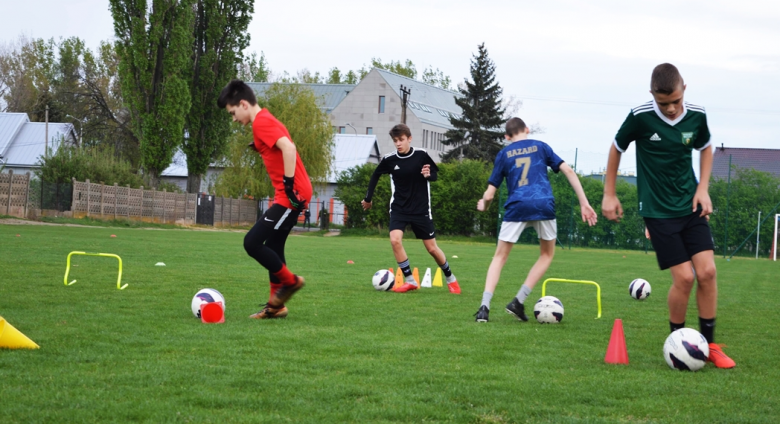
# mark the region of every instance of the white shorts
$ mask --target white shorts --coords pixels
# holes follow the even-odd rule
[[[504,221],[502,223],[498,239],[505,242],[516,243],[525,228],[529,226],[535,229],[540,239],[545,240],[555,240],[557,237],[557,228],[556,219],[551,220],[543,220],[519,222]]]

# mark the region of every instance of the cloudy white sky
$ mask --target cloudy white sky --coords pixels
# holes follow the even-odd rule
[[[546,131],[536,137],[545,141],[571,164],[578,149],[578,169],[585,172],[605,167],[609,145],[630,107],[650,100],[648,89],[652,67],[665,61],[677,65],[688,85],[686,101],[706,106],[714,144],[730,147],[780,148],[780,4],[776,1],[606,1],[527,1],[397,0],[389,3],[351,0],[300,1],[257,1],[250,30],[252,41],[248,52],[264,52],[273,72],[295,72],[304,68],[325,73],[335,65],[343,70],[360,68],[375,56],[385,61],[411,59],[420,71],[429,66],[440,69],[456,83],[468,76],[469,62],[479,43],[485,42],[506,96],[514,95],[524,103],[517,114],[529,123],[539,123]],[[42,38],[79,36],[91,47],[114,36],[107,0],[30,0],[2,2],[0,21],[0,42],[12,41],[21,34]],[[633,147],[623,156],[622,171],[635,172]]]

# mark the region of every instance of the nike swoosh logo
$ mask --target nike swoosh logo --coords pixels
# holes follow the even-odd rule
[[[433,232],[428,235],[432,236],[434,235],[434,232]]]
[[[264,220],[270,222],[275,222],[273,220],[266,218],[264,218]]]

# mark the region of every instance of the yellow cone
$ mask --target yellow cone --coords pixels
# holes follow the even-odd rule
[[[436,287],[443,287],[442,276],[441,268],[437,268],[433,281],[433,286]]]
[[[3,317],[0,317],[0,348],[18,349],[19,348],[38,349],[40,346],[20,332],[12,325],[6,321]]]

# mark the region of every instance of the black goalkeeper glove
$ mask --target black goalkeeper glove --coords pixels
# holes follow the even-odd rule
[[[305,200],[300,198],[297,193],[294,189],[294,177],[290,177],[284,176],[283,179],[284,189],[290,203],[293,209],[298,210],[302,210],[305,204]]]

